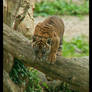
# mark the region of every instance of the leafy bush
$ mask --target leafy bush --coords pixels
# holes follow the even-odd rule
[[[13,83],[20,85],[24,82],[26,82],[23,80],[27,77],[28,73],[27,69],[26,68],[23,64],[22,62],[15,58],[14,61],[14,65],[12,71],[11,70],[10,75],[11,79],[15,82]]]
[[[25,92],[42,92],[42,87],[40,85],[40,79],[38,77],[38,73],[40,73],[36,70],[30,68],[29,71],[29,81]]]
[[[63,56],[68,57],[76,57],[85,56],[89,56],[89,45],[87,41],[85,39],[87,38],[84,36],[79,36],[75,38],[74,38],[69,42],[63,41],[63,47],[62,52],[63,50],[62,54],[63,52]]]
[[[76,5],[75,3],[72,3],[72,0],[71,1],[70,3],[65,1],[66,0],[56,0],[52,2],[48,1],[44,1],[39,3],[36,3],[34,13],[35,18],[37,16],[41,16],[56,15],[84,15],[89,13],[89,1],[87,1],[80,5]]]
[[[21,86],[21,85],[26,83],[26,79],[28,79],[29,80],[27,85],[25,86],[27,86],[25,92],[42,92],[42,89],[39,82],[40,82],[40,79],[38,77],[38,71],[33,69],[27,69],[20,60],[19,60],[15,58],[14,61],[14,65],[12,71],[10,72],[10,76],[14,83],[20,86]]]

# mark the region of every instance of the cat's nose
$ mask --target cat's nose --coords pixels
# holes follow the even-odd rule
[[[43,48],[41,47],[43,46],[39,46],[39,49]]]
[[[40,52],[39,55],[40,59],[42,56],[42,54]]]

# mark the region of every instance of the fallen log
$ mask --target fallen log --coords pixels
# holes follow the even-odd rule
[[[62,56],[57,57],[56,63],[53,65],[47,63],[43,61],[44,62],[36,62],[35,57],[31,44],[30,40],[29,40],[25,37],[19,32],[17,32],[12,29],[5,24],[3,24],[3,48],[9,52],[13,55],[20,60],[22,60],[22,61],[24,64],[35,68],[46,74],[48,76],[52,77],[53,79],[57,79],[65,81],[71,84],[72,88],[76,90],[79,90],[81,92],[89,92],[89,59],[87,58],[68,58],[60,57]]]

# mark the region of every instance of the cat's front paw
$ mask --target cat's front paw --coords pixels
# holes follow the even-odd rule
[[[51,64],[54,64],[56,61],[56,54],[50,54],[48,57],[48,58],[47,62]]]

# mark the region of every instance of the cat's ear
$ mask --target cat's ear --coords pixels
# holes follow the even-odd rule
[[[40,30],[41,28],[41,22],[40,22],[35,26],[35,30]]]

